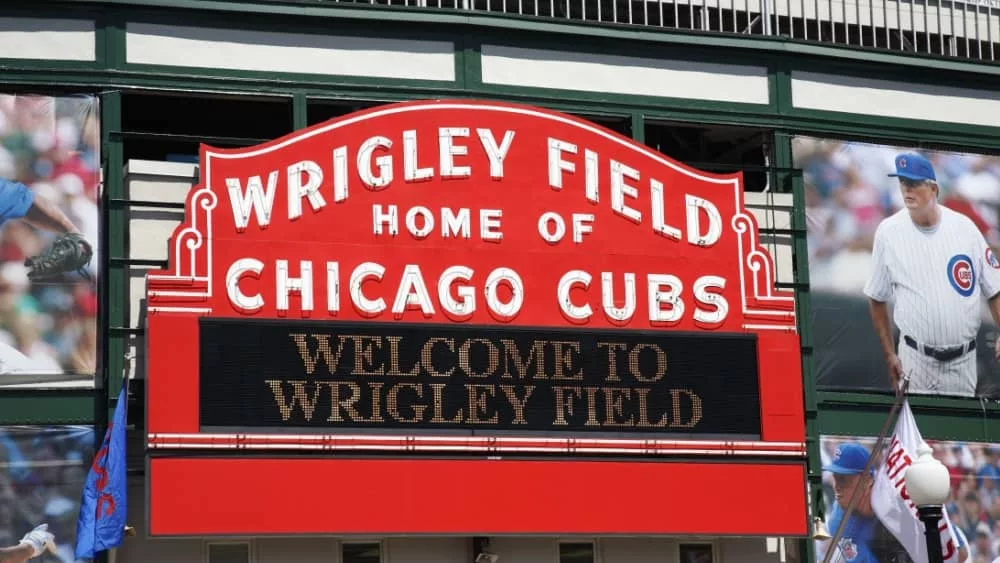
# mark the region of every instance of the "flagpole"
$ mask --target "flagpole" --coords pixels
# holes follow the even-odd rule
[[[862,474],[868,476],[877,457],[876,453],[880,452],[886,435],[891,427],[906,395],[909,383],[909,376],[903,378],[902,387],[898,389],[890,412],[883,425]],[[858,501],[862,498],[862,491],[867,487],[857,486],[854,489],[845,512],[839,523],[836,531],[830,541],[830,548],[826,552],[822,563],[829,563],[836,550],[840,549],[839,541]]]

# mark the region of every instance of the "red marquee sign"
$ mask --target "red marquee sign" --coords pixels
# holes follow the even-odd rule
[[[247,149],[201,148],[201,181],[188,195],[186,220],[171,237],[169,267],[147,275],[148,331],[147,431],[151,535],[310,533],[353,534],[682,533],[800,535],[806,532],[802,383],[793,293],[776,290],[773,258],[759,245],[757,221],[743,207],[742,176],[700,172],[587,121],[543,109],[502,103],[457,100],[400,103],[359,112]],[[765,521],[738,522],[719,517],[733,502],[775,505],[788,507]],[[599,484],[614,483],[614,500],[603,498]],[[670,515],[662,508],[680,502],[691,509]],[[309,484],[309,502],[291,491]],[[488,496],[492,510],[476,508]]]

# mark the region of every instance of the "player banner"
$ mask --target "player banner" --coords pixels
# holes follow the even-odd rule
[[[842,535],[839,550],[828,540],[816,541],[817,561],[821,561],[828,550],[835,549],[830,559],[832,563],[848,561],[874,561],[879,562],[912,561],[913,553],[921,557],[925,552],[924,526],[916,518],[914,508],[903,498],[901,476],[914,457],[912,452],[921,438],[909,409],[904,407],[891,434],[887,436],[880,451],[874,451],[875,437],[820,436],[825,525],[831,536],[835,533],[856,487],[862,487],[867,494],[857,502]],[[946,561],[992,561],[1000,555],[1000,450],[1000,444],[925,440],[932,449],[934,457],[946,466],[951,476],[951,492],[944,507],[950,528],[942,531],[942,555]],[[875,456],[871,475],[865,480],[863,471],[870,456]]]
[[[98,98],[90,95],[52,96],[0,93],[0,388],[93,386],[99,347],[97,324],[98,308],[97,281],[99,259],[95,255],[99,242],[100,142]]]
[[[46,554],[34,561],[75,562],[74,550],[82,492],[91,460],[94,454],[94,432],[91,426],[0,426],[0,546],[15,545],[24,534],[43,522],[55,538],[56,554]]]
[[[1000,334],[990,307],[1000,313],[1000,299],[989,301],[1000,289],[1000,260],[995,256],[1000,244],[1000,157],[945,152],[798,136],[793,141],[793,164],[804,172],[811,302],[815,368],[818,390],[891,392],[891,378],[900,373],[910,378],[909,394],[1000,397],[1000,367],[997,339]]]

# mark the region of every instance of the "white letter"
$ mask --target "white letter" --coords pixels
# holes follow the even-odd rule
[[[603,308],[606,314],[611,320],[620,322],[629,320],[634,313],[636,304],[635,277],[635,273],[625,273],[625,304],[623,308],[614,308],[615,301],[613,287],[612,272],[602,272],[602,302]]]
[[[486,301],[490,310],[503,320],[513,318],[519,311],[524,301],[524,289],[522,280],[516,272],[508,268],[497,268],[490,273],[486,281]],[[498,285],[505,280],[511,287],[511,300],[505,304],[501,302],[497,294]]]
[[[501,225],[500,220],[502,216],[502,210],[480,209],[481,236],[482,240],[491,241],[498,241],[502,240],[502,232],[499,230]]]
[[[310,312],[313,308],[313,290],[311,261],[304,260],[300,262],[300,278],[289,278],[288,267],[288,260],[277,260],[276,264],[277,274],[276,284],[277,310],[286,311],[289,307],[289,296],[293,291],[301,294],[301,310]]]
[[[386,306],[384,299],[380,297],[375,300],[370,300],[363,294],[362,285],[367,278],[373,278],[377,280],[381,280],[386,269],[378,263],[370,262],[366,262],[357,266],[352,273],[350,280],[350,289],[352,301],[357,308],[363,313],[369,316],[373,316],[378,314],[384,310]]]
[[[416,130],[408,130],[403,132],[404,162],[404,180],[408,182],[416,180],[423,180],[433,177],[433,168],[418,168],[418,150]]]
[[[696,321],[709,324],[715,324],[723,322],[727,316],[728,310],[728,303],[722,294],[710,292],[711,289],[725,290],[726,280],[719,276],[706,275],[698,278],[694,283],[693,292],[697,302],[715,308],[715,311],[707,311],[697,307],[693,316]]]
[[[650,183],[653,217],[653,228],[654,232],[675,240],[681,240],[681,233],[680,229],[670,226],[665,223],[665,207],[663,183],[651,178]]]
[[[259,225],[266,228],[270,221],[278,175],[278,171],[271,171],[268,176],[266,192],[263,187],[261,176],[253,176],[248,179],[246,194],[243,193],[239,178],[226,178],[226,183],[228,190],[234,218],[234,223],[238,231],[242,232],[248,225],[251,209],[255,214]]]
[[[650,322],[674,322],[680,320],[684,311],[684,303],[680,296],[683,286],[681,280],[674,275],[654,274],[648,274],[648,292],[649,318]],[[668,303],[672,307],[668,310],[663,310],[659,307],[661,303]],[[670,287],[666,292],[659,289],[664,285]]]
[[[549,211],[542,214],[539,219],[538,224],[538,231],[541,237],[548,243],[557,243],[562,239],[566,231],[565,223],[562,218],[558,213]],[[555,232],[549,226],[550,222],[555,224]]]
[[[696,246],[707,247],[714,245],[721,238],[722,228],[721,216],[716,206],[707,200],[691,195],[686,195],[688,242]],[[709,218],[708,232],[702,235],[699,208],[705,210]]]
[[[374,162],[379,171],[376,177],[372,172],[372,154],[376,147],[392,148],[392,141],[383,136],[376,136],[366,140],[359,149],[357,160],[358,173],[363,182],[373,189],[380,189],[389,185],[393,178],[392,155],[383,155],[375,158]]]
[[[586,195],[587,199],[594,203],[599,202],[599,184],[598,153],[589,149],[585,149],[585,167],[586,189]]]
[[[575,213],[572,215],[573,225],[573,239],[575,243],[581,243],[585,233],[592,233],[592,228],[591,226],[596,217],[592,214],[585,214]]]
[[[335,202],[340,202],[345,200],[348,196],[348,176],[347,149],[344,145],[334,150],[333,155],[334,188]]]
[[[456,291],[461,300],[457,301],[451,297],[450,286],[454,280],[459,279],[468,282],[473,274],[473,269],[462,266],[453,266],[446,269],[439,278],[438,287],[438,295],[442,308],[445,312],[455,316],[462,317],[472,314],[476,310],[475,299],[475,292],[473,288],[467,285],[460,285]]]
[[[239,288],[240,278],[246,273],[251,273],[258,279],[264,266],[262,262],[253,258],[242,258],[235,261],[227,271],[226,280],[227,295],[232,305],[240,311],[246,313],[252,313],[261,309],[265,303],[259,292],[252,297],[244,295]]]
[[[319,190],[323,180],[323,172],[317,163],[310,161],[301,161],[288,167],[287,174],[288,196],[288,219],[296,219],[302,215],[301,197],[308,197],[312,210],[316,211],[325,205],[325,201]],[[302,182],[302,172],[307,172],[308,178],[304,185]]]
[[[441,208],[442,218],[442,237],[447,238],[461,234],[462,238],[469,239],[471,235],[471,229],[470,210],[467,208],[460,208],[457,217],[450,208]]]
[[[490,129],[480,128],[477,132],[490,162],[490,174],[493,179],[503,179],[503,161],[511,145],[515,132],[510,130],[506,131],[504,138],[499,148]]]
[[[407,228],[414,237],[418,239],[423,239],[434,229],[434,218],[430,210],[425,207],[420,206],[416,206],[407,211],[405,220]],[[420,214],[423,218],[423,227],[418,229],[416,225],[416,215]]]
[[[329,313],[336,314],[339,310],[340,297],[339,276],[339,263],[327,261],[327,307]]]
[[[561,152],[568,152],[576,155],[577,149],[576,145],[567,142],[552,138],[548,138],[548,163],[549,183],[550,187],[557,190],[562,188],[562,171],[575,172],[575,164],[561,159]]]
[[[641,219],[641,213],[634,209],[627,207],[624,202],[624,196],[628,195],[629,197],[634,198],[638,197],[638,190],[634,187],[624,182],[624,176],[637,181],[640,179],[638,171],[624,164],[611,159],[611,206],[614,211],[627,218],[638,223]]]
[[[468,166],[455,166],[453,156],[460,156],[469,154],[467,146],[455,146],[453,143],[453,137],[469,137],[469,128],[449,128],[441,127],[439,131],[440,173],[442,177],[467,177],[471,175],[471,168]]]
[[[486,151],[486,155],[490,160],[490,177],[498,180],[503,178],[503,159],[507,157],[507,151],[510,150],[510,144],[514,139],[514,132],[510,131],[504,132],[503,141],[498,148],[496,139],[493,136],[493,132],[488,129],[476,129],[476,133],[479,133],[479,140],[483,142],[483,147]]]
[[[592,310],[589,304],[581,306],[577,306],[572,303],[570,296],[570,292],[573,285],[582,285],[585,289],[589,287],[592,278],[586,271],[580,270],[571,270],[562,276],[557,287],[557,297],[559,305],[564,314],[572,319],[579,320],[584,320],[588,318],[592,315]]]
[[[417,304],[425,315],[432,315],[434,310],[420,270],[418,265],[407,264],[404,269],[391,312],[397,315],[402,315],[409,306]]]
[[[389,205],[387,214],[383,212],[381,204],[373,204],[373,233],[376,235],[382,235],[382,225],[386,223],[390,235],[394,236],[398,234],[398,210],[396,205]]]

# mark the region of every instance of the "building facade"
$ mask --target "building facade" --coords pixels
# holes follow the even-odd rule
[[[128,378],[128,521],[135,531],[116,552],[99,555],[116,561],[328,561],[341,563],[472,562],[483,552],[501,561],[589,563],[822,561],[827,547],[813,540],[836,509],[833,473],[840,445],[853,441],[869,450],[886,430],[895,399],[864,291],[879,223],[905,206],[892,174],[898,171],[900,154],[919,153],[930,160],[940,186],[939,201],[969,218],[988,246],[1000,247],[1000,81],[994,55],[1000,42],[1000,10],[987,2],[394,2],[157,0],[12,2],[0,8],[0,177],[17,180],[53,203],[95,247],[88,270],[50,280],[31,280],[23,259],[37,254],[55,235],[10,213],[0,241],[2,342],[33,362],[23,369],[12,369],[0,388],[6,471],[0,484],[0,533],[14,541],[40,520],[55,527],[61,555],[46,560],[70,561],[83,480]],[[552,154],[544,151],[554,128],[571,122],[580,152],[554,173],[580,181],[592,165],[582,148],[633,151],[643,194],[647,177],[669,167],[679,175],[662,181],[657,194],[695,178],[739,177],[736,213],[753,216],[756,246],[773,267],[753,296],[787,296],[790,324],[777,332],[746,316],[738,332],[758,335],[752,389],[739,416],[733,390],[705,376],[705,414],[714,406],[727,427],[671,436],[642,447],[651,434],[561,434],[558,428],[533,429],[561,444],[524,453],[499,441],[460,452],[445,447],[445,455],[412,447],[426,429],[379,428],[408,446],[340,447],[335,439],[309,452],[301,436],[309,433],[258,424],[253,397],[212,385],[197,345],[180,344],[208,304],[157,277],[207,259],[183,245],[183,230],[195,226],[197,190],[211,186],[218,200],[214,210],[240,222],[236,199],[225,199],[228,184],[207,180],[205,146],[221,154],[254,154],[276,147],[274,159],[227,169],[243,191],[255,175],[266,198],[267,173],[279,170],[278,206],[268,230],[246,195],[242,217],[253,224],[196,240],[218,241],[219,257],[303,261],[309,244],[346,244],[332,222],[314,224],[315,238],[303,242],[289,214],[286,167],[349,136],[387,135],[403,159],[407,128],[469,127],[464,109],[399,124],[365,119],[400,103],[465,102],[520,109],[510,128],[522,139],[538,141],[538,154],[498,161],[505,119],[493,118],[493,151],[475,157],[552,184]],[[947,510],[969,542],[969,562],[1000,557],[1000,364],[992,357],[998,330],[985,299],[974,327],[976,390],[918,389],[908,399],[923,436],[951,471],[954,491]],[[500,510],[504,522],[517,521],[508,485],[535,469],[515,462],[554,462],[576,490],[559,490],[560,481],[543,472],[521,501],[525,523],[504,528],[488,515]],[[991,264],[990,252],[951,264],[941,275],[944,290],[967,296]],[[430,480],[432,459],[479,463],[474,471],[493,477]],[[691,250],[664,257],[692,281],[719,258]],[[629,244],[600,247],[600,266],[614,270],[615,256],[646,247],[632,231],[613,231]],[[378,481],[364,471],[390,471],[382,462],[403,459],[419,478]],[[377,465],[306,470],[306,462],[368,460]],[[206,426],[204,397],[234,414]],[[305,219],[320,208],[299,175]],[[314,160],[330,183],[336,174],[335,157]],[[391,190],[352,190],[358,197],[391,198]],[[255,431],[280,442],[279,447],[245,441]],[[262,361],[210,371],[250,373]],[[239,346],[245,326],[215,349]],[[615,452],[582,452],[608,438]],[[638,310],[646,308],[644,276],[639,276]],[[237,465],[197,466],[198,459],[235,461]],[[274,285],[258,287],[265,302],[276,298]],[[412,141],[423,156],[440,143]],[[357,482],[327,483],[356,470]],[[580,208],[543,208],[568,217]],[[288,320],[267,304],[266,319]],[[312,432],[352,432],[334,424]],[[339,296],[347,303],[352,286],[345,280]],[[754,433],[739,424],[759,415]],[[282,235],[297,233],[287,253]],[[263,461],[285,460],[269,473]]]

